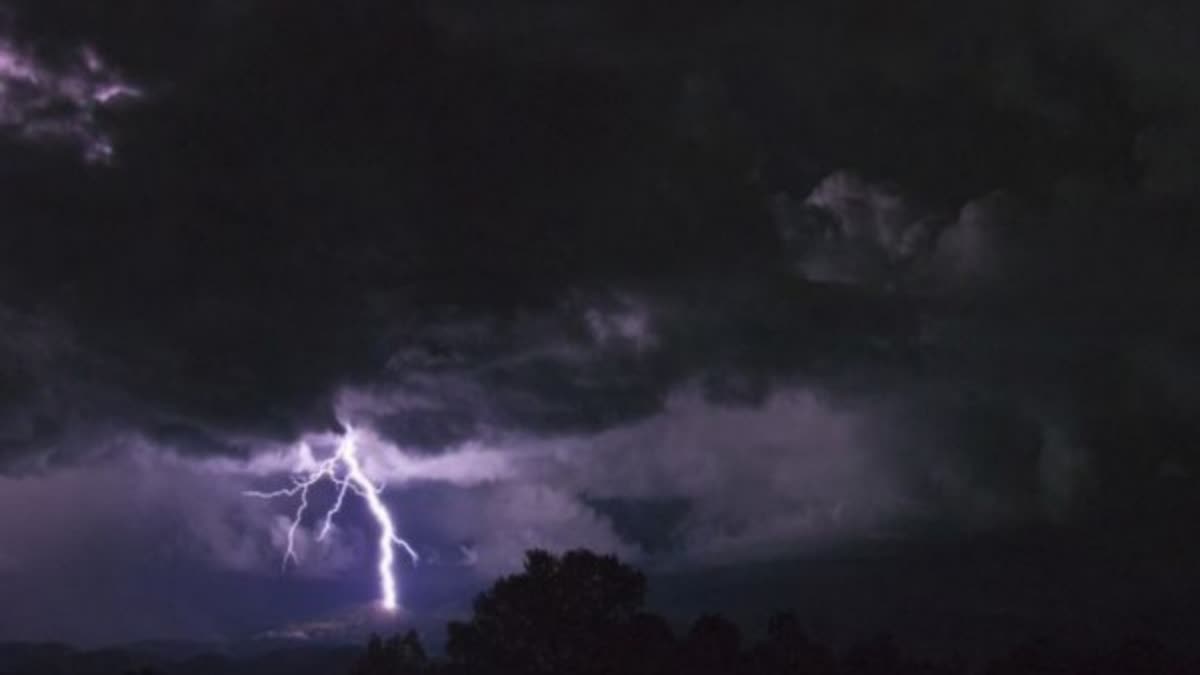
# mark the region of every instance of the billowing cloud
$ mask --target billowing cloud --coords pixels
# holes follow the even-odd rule
[[[831,174],[816,186],[801,205],[793,205],[784,195],[779,198],[777,215],[783,239],[798,253],[797,270],[812,280],[892,286],[910,274],[914,262],[927,253],[943,224],[911,203],[894,188],[868,182],[852,173],[843,171]]]
[[[213,482],[191,468],[174,463],[133,438],[128,438],[103,461],[84,461],[48,472],[0,477],[0,507],[7,516],[0,520],[0,536],[6,543],[0,581],[6,588],[6,610],[0,618],[0,633],[11,639],[54,635],[67,640],[108,641],[136,634],[216,636],[223,630],[220,618],[170,590],[194,576],[196,570],[238,571],[265,580],[278,573],[278,557],[257,529],[266,519],[256,504],[240,504],[230,482]],[[49,607],[69,607],[69,612],[50,612]]]
[[[824,178],[800,204],[784,193],[775,198],[775,215],[781,238],[794,258],[793,267],[798,274],[813,281],[867,286],[889,292],[952,295],[997,291],[1004,283],[1025,282],[1016,278],[1028,270],[1028,255],[1020,252],[1024,246],[1045,246],[1045,242],[1028,235],[1028,214],[1024,214],[1012,198],[999,191],[967,201],[957,213],[940,212],[920,205],[897,187],[868,181],[851,172],[837,171]]]

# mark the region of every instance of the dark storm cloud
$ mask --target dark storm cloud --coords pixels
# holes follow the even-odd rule
[[[1193,281],[1177,260],[1141,262],[1175,227],[1169,213],[1145,235],[1125,236],[1122,227],[1155,214],[1122,177],[1138,127],[1120,78],[1139,61],[1087,30],[1057,54],[1050,19],[999,8],[969,21],[965,9],[933,2],[901,17],[914,31],[885,30],[884,11],[867,3],[798,20],[798,9],[701,7],[694,19],[698,44],[721,45],[708,60],[693,61],[687,38],[654,48],[687,57],[609,63],[580,54],[549,65],[491,51],[512,31],[537,41],[578,24],[600,43],[646,42],[665,18],[579,3],[552,11],[539,5],[455,34],[483,9],[460,4],[431,29],[414,10],[370,4],[350,10],[309,3],[126,9],[92,25],[87,12],[52,4],[16,8],[30,41],[62,46],[88,38],[166,92],[118,120],[126,140],[121,165],[102,172],[55,166],[15,170],[8,196],[15,218],[31,222],[6,236],[12,304],[53,306],[90,354],[110,365],[106,385],[144,408],[144,431],[166,443],[231,450],[220,438],[228,433],[291,438],[305,428],[332,425],[333,396],[342,386],[400,388],[426,402],[415,414],[374,417],[401,441],[435,449],[495,427],[552,433],[601,428],[655,414],[673,388],[699,377],[710,395],[739,405],[763,400],[775,380],[802,373],[868,390],[880,378],[913,378],[930,352],[921,335],[960,311],[928,295],[1056,288],[1095,296],[1112,288],[1132,298],[1126,278],[1149,271],[1184,295]],[[653,343],[606,346],[622,328],[592,303],[625,296],[642,299]],[[129,39],[140,15],[195,28],[178,46]],[[1004,154],[981,149],[966,158],[964,142],[1006,142],[995,130],[1027,130]],[[808,97],[814,109],[789,122],[759,117],[797,102]],[[73,196],[47,216],[45,186],[50,176]],[[828,225],[797,225],[777,207],[803,200],[808,220],[825,218]],[[943,29],[919,19],[942,14],[963,19]],[[154,45],[171,71],[156,71],[145,45]],[[846,43],[813,41],[817,24]],[[1029,194],[1031,170],[1053,178]],[[770,66],[795,65],[795,77],[778,78]]]
[[[70,464],[146,454],[178,464],[184,538],[206,543],[182,556],[224,569],[259,571],[279,544],[286,510],[267,505],[239,518],[269,521],[269,551],[224,517],[240,510],[243,481],[285,473],[291,459],[278,446],[346,421],[373,428],[409,530],[486,574],[510,568],[524,547],[589,545],[664,565],[772,557],[858,539],[910,538],[1044,522],[1066,527],[1142,521],[1171,532],[1171,513],[1196,513],[1187,491],[1197,475],[1195,320],[1183,310],[1196,302],[1194,157],[1189,148],[1200,90],[1165,8],[1145,4],[1116,15],[1076,3],[795,3],[699,4],[690,16],[626,3],[361,3],[132,3],[114,9],[44,1],[15,4],[13,36],[52,63],[86,43],[149,94],[98,127],[118,141],[110,166],[89,165],[37,137],[14,148],[0,190],[7,222],[0,234],[0,442],[5,468],[71,470]],[[630,522],[665,501],[671,507],[654,533],[631,535]],[[344,569],[356,552],[350,526],[342,546],[327,551],[327,569]]]
[[[78,458],[68,448],[84,447],[91,451],[103,452],[108,438],[128,423],[129,402],[120,390],[106,385],[98,375],[106,370],[103,364],[78,345],[68,327],[54,317],[31,315],[0,307],[0,369],[3,385],[0,391],[3,412],[0,416],[0,453],[7,468],[30,469],[42,464]]]
[[[506,69],[480,57],[439,52],[410,14],[380,6],[333,12],[323,5],[288,3],[281,31],[271,6],[261,5],[211,37],[221,40],[217,58],[185,60],[190,42],[164,54],[165,62],[187,61],[171,81],[155,80],[164,93],[122,118],[121,165],[102,172],[79,169],[68,162],[13,168],[7,196],[16,226],[4,238],[10,304],[26,307],[46,305],[63,315],[88,347],[122,371],[119,387],[179,418],[260,434],[290,436],[319,418],[339,380],[378,371],[398,346],[384,342],[390,325],[427,321],[428,305],[457,305],[488,320],[522,307],[555,303],[560,288],[656,273],[665,265],[685,270],[726,263],[722,248],[744,237],[720,230],[689,193],[724,177],[705,168],[664,193],[647,183],[670,179],[671,163],[686,162],[669,134],[673,119],[657,119],[660,94],[646,82],[626,82],[605,72]],[[680,223],[693,233],[678,240],[656,214]],[[24,7],[33,26],[56,11]],[[762,217],[755,250],[770,242],[770,228]],[[120,13],[100,24],[117,31],[126,16]],[[315,44],[339,54],[336,71]],[[628,174],[645,160],[661,164]],[[713,192],[718,206],[727,200],[723,190]]]

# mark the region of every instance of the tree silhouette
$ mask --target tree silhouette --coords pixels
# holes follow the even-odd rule
[[[634,628],[647,629],[644,619],[635,620],[644,601],[646,581],[641,573],[610,556],[601,556],[584,550],[570,551],[560,558],[543,551],[528,552],[523,572],[498,580],[492,588],[476,597],[472,619],[467,622],[452,622],[448,627],[447,654],[453,663],[481,673],[596,674],[623,672],[629,665],[628,654],[616,646],[624,644]]]
[[[809,639],[796,613],[778,612],[769,619],[765,639],[746,648],[738,625],[717,614],[702,614],[678,640],[666,620],[643,610],[647,582],[641,573],[613,557],[577,550],[558,556],[542,551],[527,552],[523,572],[502,578],[476,598],[470,620],[448,624],[447,660],[429,660],[415,631],[383,640],[375,635],[348,675],[755,675],[965,675],[968,664],[960,657],[939,661],[914,659],[887,633],[855,644],[839,658],[828,645]],[[1162,644],[1149,640],[1125,641],[1084,659],[1073,658],[1047,640],[1029,642],[992,661],[982,673],[991,675],[1170,675],[1200,671],[1186,668]]]
[[[778,612],[769,619],[766,640],[757,647],[753,656],[756,672],[765,675],[831,675],[836,672],[836,662],[833,652],[826,646],[812,641],[804,634],[797,614],[790,612]]]
[[[369,640],[366,651],[351,670],[351,675],[414,675],[424,672],[428,665],[427,655],[415,631],[410,630],[402,636],[395,635],[385,641],[377,635],[373,635]]]
[[[986,675],[1066,675],[1070,670],[1068,659],[1048,640],[1043,638],[1020,645],[1003,657],[995,660],[987,668]]]
[[[844,659],[842,671],[854,675],[896,675],[911,670],[903,661],[902,654],[893,637],[887,634],[880,634],[868,640],[857,643],[849,649]]]
[[[743,671],[741,644],[741,633],[736,624],[716,614],[704,614],[696,620],[689,631],[684,642],[683,666],[686,671],[697,674],[713,674],[738,673]]]
[[[1184,670],[1173,664],[1164,646],[1155,640],[1147,639],[1128,639],[1086,665],[1086,671],[1091,675],[1168,675],[1172,673],[1193,672]]]

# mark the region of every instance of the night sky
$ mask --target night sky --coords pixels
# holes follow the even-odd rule
[[[751,626],[782,606],[832,634],[888,628],[932,644],[966,643],[1060,630],[1086,639],[1127,631],[1179,636],[1200,627],[1200,492],[1200,39],[1200,5],[1153,0],[694,2],[686,12],[629,0],[206,0],[202,2],[9,0],[0,12],[0,640],[59,640],[87,645],[153,638],[221,640],[348,616],[376,601],[376,523],[353,495],[321,541],[319,516],[337,494],[323,484],[296,533],[297,564],[282,565],[294,501],[253,499],[243,492],[288,487],[307,446],[320,460],[344,425],[358,430],[363,465],[421,564],[398,555],[404,621],[435,629],[532,547],[613,552],[649,573],[654,607],[672,616],[717,609]]]

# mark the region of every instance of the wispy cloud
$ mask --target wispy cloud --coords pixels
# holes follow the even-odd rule
[[[92,46],[83,45],[63,59],[53,60],[39,56],[32,47],[23,44],[13,35],[0,35],[0,128],[11,137],[25,142],[66,144],[78,148],[83,158],[90,162],[107,162],[113,158],[115,140],[99,118],[102,111],[143,96],[144,90],[109,65]]]

